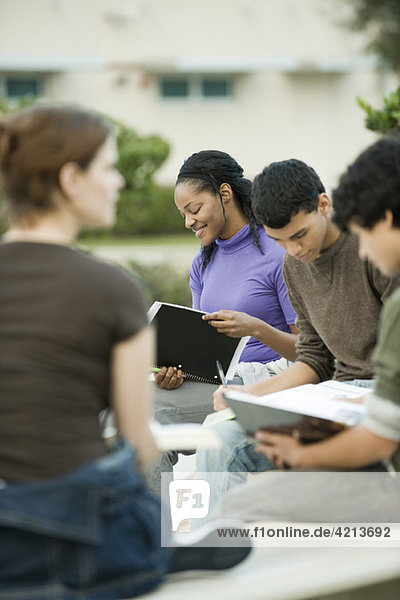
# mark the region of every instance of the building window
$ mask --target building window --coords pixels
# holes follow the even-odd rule
[[[167,98],[186,98],[189,94],[189,80],[184,79],[161,78],[161,93],[162,97]]]
[[[233,82],[232,77],[222,76],[224,77],[196,76],[184,76],[180,77],[172,76],[164,76],[160,77],[160,94],[163,99],[174,100],[190,100],[194,99],[199,100],[229,99],[233,97]]]
[[[31,97],[35,98],[41,95],[43,86],[42,85],[42,81],[40,77],[30,76],[22,77],[24,76],[15,76],[3,75],[0,79],[0,88],[2,88],[4,95],[11,100],[20,100],[27,97]]]
[[[202,96],[209,98],[222,98],[231,96],[231,80],[227,78],[212,79],[210,78],[204,78],[201,82],[201,86]]]

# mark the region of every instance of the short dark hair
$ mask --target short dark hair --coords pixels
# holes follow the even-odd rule
[[[319,194],[325,193],[325,189],[315,170],[302,161],[295,159],[290,159],[285,161],[270,163],[254,180],[252,190],[252,205],[255,216],[258,221],[269,227],[278,229],[287,225],[293,216],[301,210],[309,213],[317,210]]]
[[[369,230],[378,222],[384,218],[387,210],[392,212],[394,225],[400,228],[400,136],[396,133],[381,139],[369,147],[348,167],[346,172],[340,178],[338,187],[333,191],[334,222],[342,229],[347,229],[349,223],[353,222]]]

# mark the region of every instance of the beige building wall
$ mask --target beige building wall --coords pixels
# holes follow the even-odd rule
[[[378,105],[385,90],[383,77],[376,69],[376,60],[362,52],[366,39],[339,26],[346,13],[347,2],[338,0],[0,0],[0,73],[4,83],[10,77],[26,77],[32,74],[43,78],[44,94],[48,98],[81,102],[123,120],[143,134],[160,133],[171,143],[171,156],[158,174],[160,183],[173,183],[183,159],[195,151],[216,147],[231,153],[243,166],[247,175],[252,177],[271,161],[295,157],[305,160],[317,170],[329,188],[336,183],[338,175],[360,150],[375,138],[364,129],[362,112],[356,104],[357,94]],[[160,78],[166,76],[201,80],[205,77],[230,77],[234,90],[230,98],[207,98],[165,99],[160,96]]]

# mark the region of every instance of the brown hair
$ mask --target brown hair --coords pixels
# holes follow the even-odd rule
[[[64,105],[37,105],[14,113],[0,122],[0,166],[5,214],[8,221],[13,222],[30,218],[39,213],[44,214],[52,211],[55,206],[52,192],[59,188],[59,172],[63,165],[69,162],[75,162],[83,169],[88,168],[95,155],[112,131],[111,125],[94,112],[80,107]]]

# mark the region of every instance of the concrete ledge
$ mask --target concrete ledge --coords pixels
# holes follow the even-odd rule
[[[396,600],[400,597],[400,548],[265,548],[257,547],[243,563],[227,571],[215,572],[190,572],[171,575],[163,586],[150,594],[140,597],[150,600],[176,600],[182,598],[193,600],[222,600],[226,598],[237,600],[296,600],[316,598],[327,600]]]

